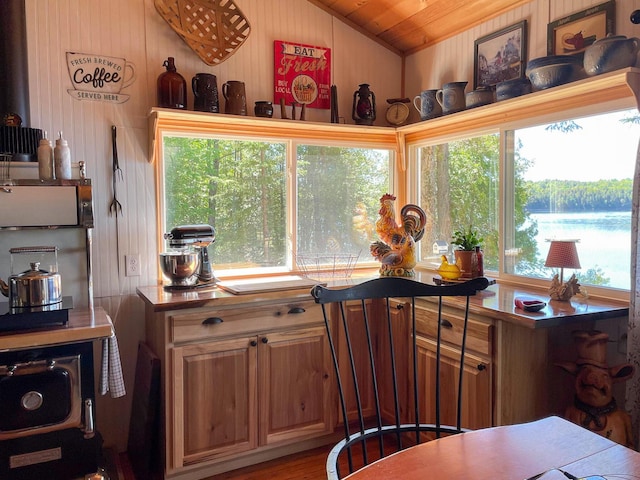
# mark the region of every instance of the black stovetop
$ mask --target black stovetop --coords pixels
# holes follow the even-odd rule
[[[67,323],[69,310],[73,308],[73,300],[71,296],[65,296],[61,302],[49,305],[37,307],[27,307],[21,308],[9,306],[9,302],[0,302],[0,331],[5,332],[57,326],[62,326]]]

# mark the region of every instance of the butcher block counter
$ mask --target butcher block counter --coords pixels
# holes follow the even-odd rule
[[[314,282],[288,283],[281,289],[277,279],[254,279],[201,290],[168,291],[161,286],[140,287],[136,291],[145,304],[146,342],[160,360],[162,401],[162,464],[157,468],[166,479],[195,480],[335,441],[339,418],[322,309],[309,294]],[[573,398],[573,378],[554,364],[576,359],[572,331],[598,329],[610,334],[612,363],[624,353],[628,304],[591,298],[575,298],[570,302],[550,302],[546,291],[496,283],[472,298],[469,322],[468,359],[464,369],[471,376],[469,398],[478,404],[474,426],[504,425],[534,420],[553,414],[561,415]],[[420,306],[423,311],[417,334],[430,339],[433,303],[425,299]],[[548,302],[544,309],[533,314],[516,308],[513,300],[520,295]],[[450,338],[455,340],[460,323],[460,303],[446,302],[445,313],[453,329]],[[337,288],[352,285],[374,278],[375,271],[345,279],[322,282]],[[434,273],[421,271],[415,280],[433,283]],[[452,339],[450,349],[460,348]]]
[[[89,341],[101,338],[110,337],[113,333],[111,320],[102,307],[92,309],[86,308],[74,308],[69,311],[68,322],[62,326],[51,326],[44,328],[20,331],[0,332],[0,351],[11,350],[85,341]]]

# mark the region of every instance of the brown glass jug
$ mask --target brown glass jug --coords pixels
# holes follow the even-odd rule
[[[168,57],[163,64],[166,68],[166,72],[162,73],[158,78],[157,83],[157,94],[158,106],[164,108],[187,109],[187,89],[185,79],[178,73],[177,73],[173,57]]]

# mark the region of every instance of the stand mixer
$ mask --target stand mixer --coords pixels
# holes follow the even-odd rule
[[[167,288],[195,288],[213,285],[218,281],[214,274],[208,255],[208,246],[215,241],[215,230],[211,225],[191,225],[177,226],[164,235],[170,249],[175,249],[175,251],[160,254],[161,267],[165,277],[171,281]],[[195,249],[195,253],[191,253],[191,249]]]

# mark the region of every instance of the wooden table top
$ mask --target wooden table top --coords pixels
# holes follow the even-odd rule
[[[422,480],[429,478],[492,480],[499,478],[521,480],[546,472],[539,480],[567,480],[558,468],[575,476],[603,475],[607,478],[637,478],[640,473],[640,453],[622,446],[559,417],[549,417],[544,419],[529,423],[489,428],[456,435],[421,444],[382,459],[348,476],[348,480],[375,480],[396,478],[406,480]]]

